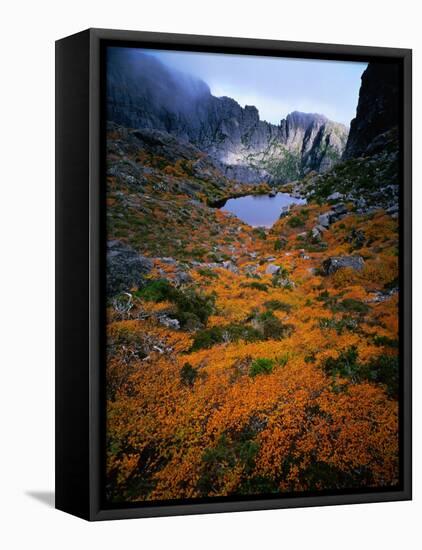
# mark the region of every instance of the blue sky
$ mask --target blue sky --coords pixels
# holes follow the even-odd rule
[[[330,119],[348,125],[355,115],[360,85],[360,78],[367,65],[366,63],[267,57],[236,55],[144,50],[159,58],[164,64],[202,79],[209,85],[212,94],[218,97],[225,95],[231,97],[242,105],[255,105],[259,110],[261,119],[277,124],[290,112],[294,110],[324,114]]]

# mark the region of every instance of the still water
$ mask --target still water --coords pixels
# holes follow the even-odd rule
[[[246,223],[254,227],[260,226],[265,227],[270,227],[278,220],[283,207],[295,204],[305,204],[306,200],[296,198],[287,193],[279,193],[274,198],[267,195],[249,195],[242,197],[229,199],[221,209],[221,210],[230,212]]]

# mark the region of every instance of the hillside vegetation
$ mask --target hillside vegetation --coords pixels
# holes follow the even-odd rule
[[[246,186],[225,177],[203,152],[160,131],[129,131],[111,123],[108,134],[107,202],[108,258],[107,359],[107,496],[113,502],[248,495],[369,487],[391,487],[398,484],[398,225],[396,201],[397,188],[392,184],[390,199],[375,199],[396,178],[394,151],[381,153],[391,157],[347,160],[322,176],[310,173],[304,180],[290,185],[308,197],[308,205],[294,207],[269,229],[250,227],[230,214],[209,206],[213,201],[250,192],[269,192],[267,184]]]

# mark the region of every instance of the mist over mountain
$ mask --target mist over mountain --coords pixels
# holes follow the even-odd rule
[[[344,125],[328,120],[324,115],[295,112],[290,114],[277,125],[261,120],[256,106],[241,107],[233,98],[213,96],[206,82],[169,68],[154,57],[136,50],[120,48],[109,48],[107,56],[107,119],[126,127],[138,129],[144,128],[165,131],[180,139],[188,141],[211,156],[226,176],[244,182],[273,181],[280,182],[294,180],[313,170],[324,173],[340,160],[346,144],[348,130]]]

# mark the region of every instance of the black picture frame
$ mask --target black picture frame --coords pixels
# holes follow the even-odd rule
[[[404,49],[234,38],[97,29],[89,29],[56,42],[56,508],[88,520],[101,520],[345,504],[408,500],[412,498],[411,302],[411,241],[412,221],[411,184],[412,136],[411,127],[412,51]],[[103,115],[102,90],[103,86],[102,49],[110,43],[152,48],[342,60],[394,60],[400,63],[402,80],[402,185],[400,201],[400,341],[401,379],[400,414],[401,483],[398,490],[347,492],[340,494],[299,495],[264,499],[235,500],[221,499],[210,502],[151,504],[115,507],[106,506],[102,497],[104,418],[103,374],[104,346],[103,321],[104,317],[105,237],[102,181],[104,164]]]

